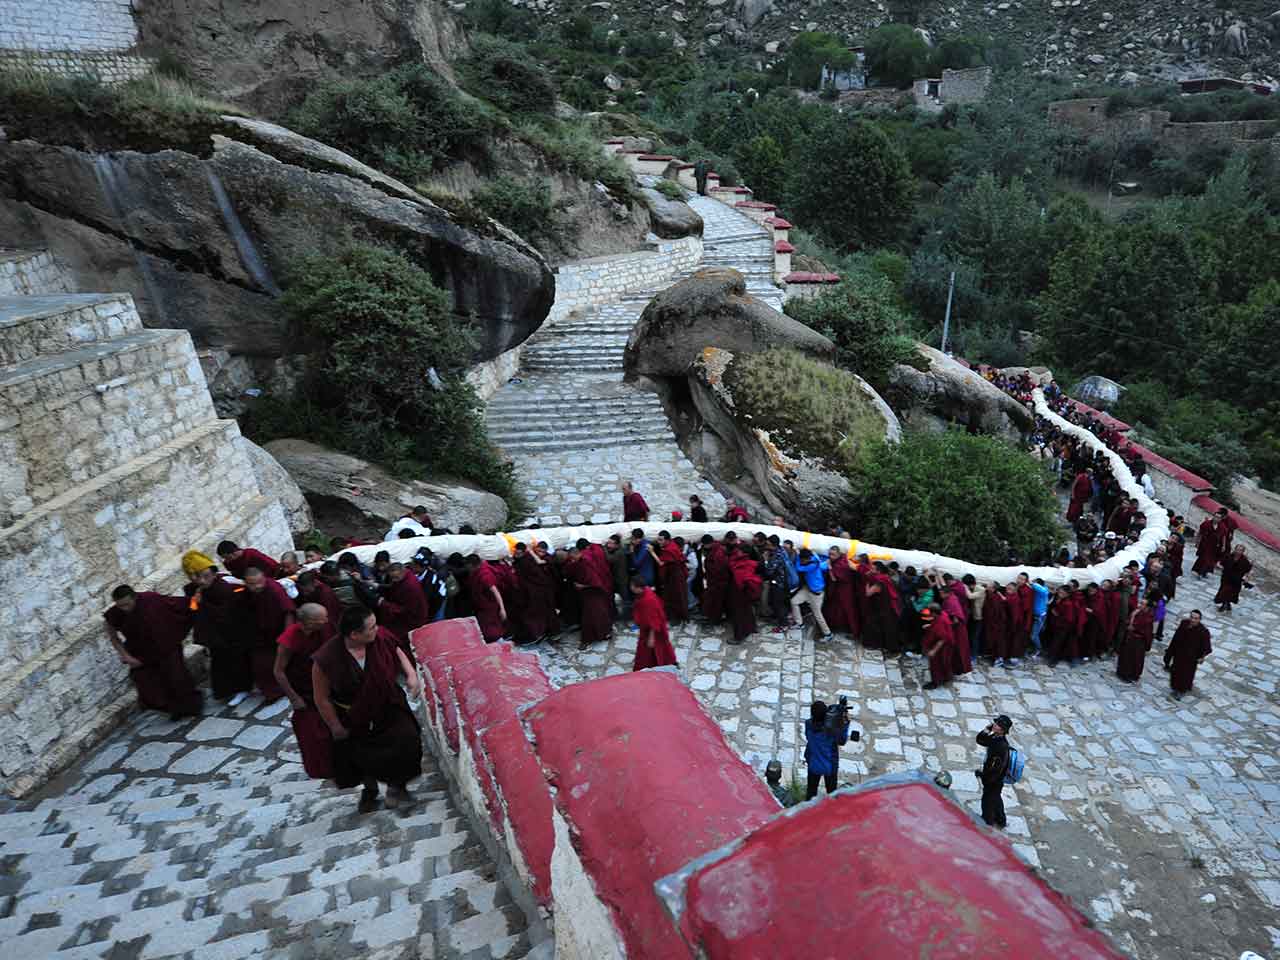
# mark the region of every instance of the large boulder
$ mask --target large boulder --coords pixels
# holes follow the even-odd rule
[[[649,211],[651,228],[654,234],[662,239],[678,239],[691,236],[702,237],[704,227],[703,218],[684,201],[670,199],[655,189],[645,188],[641,190],[642,198]]]
[[[1015,439],[1035,426],[1032,413],[1011,397],[966,366],[927,345],[916,344],[922,369],[906,364],[894,365],[889,375],[891,399],[896,410],[906,411],[905,416],[909,421],[920,415],[923,420],[934,417],[961,422],[986,433]]]
[[[716,437],[712,447],[726,446],[733,456],[721,456],[719,462],[730,463],[748,473],[756,491],[772,511],[808,529],[820,530],[847,517],[851,498],[850,484],[843,476],[816,459],[790,448],[784,433],[758,417],[746,416],[734,398],[732,370],[735,358],[732,352],[708,347],[693,364],[688,371],[689,392],[702,421],[704,449],[707,445],[707,430]],[[900,440],[901,428],[895,415],[878,393],[860,377],[841,370],[852,394],[864,400],[867,414],[863,436],[847,438],[855,445],[874,439]]]
[[[525,340],[542,322],[554,298],[554,277],[541,254],[496,222],[463,225],[441,207],[335,149],[270,124],[227,117],[205,147],[190,144],[190,150],[100,153],[24,140],[0,142],[0,235],[18,246],[47,247],[73,272],[81,289],[132,292],[147,326],[188,328],[199,345],[254,356],[280,356],[306,349],[286,327],[276,300],[282,279],[302,257],[334,250],[351,240],[372,242],[398,250],[423,267],[448,294],[458,317],[476,320],[479,361],[489,359]]]
[[[1113,408],[1119,401],[1126,388],[1119,383],[1099,375],[1091,375],[1083,378],[1072,387],[1070,396],[1090,406],[1104,410]]]
[[[426,505],[435,525],[455,530],[467,523],[483,534],[502,529],[508,511],[502,498],[460,481],[442,477],[404,481],[391,476],[383,469],[356,457],[334,451],[301,439],[288,438],[268,442],[264,448],[300,486],[314,512],[316,526],[327,531],[339,531],[373,539],[382,538],[390,524],[417,505]]]
[[[648,304],[632,331],[626,349],[624,362],[626,377],[684,377],[694,361],[707,347],[717,347],[736,353],[751,353],[777,347],[791,348],[829,361],[835,354],[834,344],[827,338],[747,294],[743,274],[728,268],[707,268],[661,292]]]
[[[449,61],[466,47],[465,35],[446,5],[435,0],[365,0],[359,3],[319,3],[302,0],[132,0],[131,5],[143,46],[168,51],[208,89],[267,114],[280,115],[322,79],[378,74],[406,60],[426,61],[437,71],[450,75]]]
[[[266,497],[279,500],[284,508],[291,532],[296,536],[310,531],[315,525],[310,507],[299,485],[276,459],[264,449],[241,435],[237,440],[246,453],[260,488]]]

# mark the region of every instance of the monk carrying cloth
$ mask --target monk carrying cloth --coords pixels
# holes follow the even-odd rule
[[[373,612],[354,607],[343,614],[339,634],[313,654],[312,680],[316,707],[332,733],[334,780],[341,789],[363,784],[358,810],[364,814],[376,808],[380,781],[388,784],[387,805],[393,808],[412,801],[405,784],[421,774],[422,745],[418,721],[397,678],[402,677],[414,698],[420,694],[420,678],[415,668],[386,631],[379,631]]]
[[[126,665],[143,707],[168,712],[173,720],[201,714],[202,697],[187,670],[183,656],[183,642],[191,624],[187,599],[150,592],[136,593],[129,585],[120,585],[112,593],[113,604],[104,614],[108,638]]]

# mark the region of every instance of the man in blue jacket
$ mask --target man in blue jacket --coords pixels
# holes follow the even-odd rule
[[[808,603],[812,612],[815,625],[819,630],[821,642],[831,641],[831,631],[823,615],[822,608],[826,583],[826,573],[829,569],[829,560],[817,558],[807,547],[799,551],[795,567],[800,576],[800,587],[790,600],[793,621],[799,625],[803,624],[802,604]]]
[[[847,723],[834,735],[825,729],[827,705],[819,699],[811,704],[811,715],[805,724],[806,747],[804,755],[808,768],[806,800],[816,798],[820,778],[824,783],[828,794],[833,793],[837,786],[839,747],[848,742],[849,727]]]

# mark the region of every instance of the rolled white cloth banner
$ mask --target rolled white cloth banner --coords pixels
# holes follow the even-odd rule
[[[571,527],[544,528],[486,535],[451,535],[398,539],[380,544],[348,548],[364,563],[370,563],[378,552],[386,549],[392,560],[405,562],[424,546],[440,556],[476,554],[490,560],[511,556],[517,543],[547,542],[552,549],[572,546],[579,538],[601,544],[616,532],[627,539],[633,529],[642,529],[649,538],[664,530],[674,536],[698,542],[704,534],[721,539],[729,530],[748,541],[757,531],[791,541],[798,547],[826,553],[832,545],[852,555],[867,553],[872,560],[896,561],[900,567],[933,568],[958,578],[970,573],[980,582],[1008,583],[1022,572],[1053,587],[1076,579],[1082,585],[1116,578],[1131,560],[1143,565],[1148,554],[1170,533],[1166,511],[1147,496],[1122,459],[1086,430],[1071,424],[1050,410],[1038,388],[1032,394],[1037,413],[1106,454],[1124,492],[1137,499],[1149,522],[1139,542],[1102,563],[1085,568],[982,565],[922,550],[887,547],[857,539],[843,538],[749,522],[622,522]]]

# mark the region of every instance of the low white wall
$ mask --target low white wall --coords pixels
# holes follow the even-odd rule
[[[556,297],[545,324],[550,324],[576,310],[611,302],[626,293],[668,280],[700,263],[703,256],[703,246],[701,237],[687,237],[676,240],[655,240],[648,242],[649,249],[611,257],[594,258],[561,266],[556,272]]]
[[[922,550],[894,548],[854,539],[847,539],[753,523],[633,523],[621,522],[589,526],[546,528],[507,534],[413,538],[350,549],[364,562],[371,562],[378,550],[387,550],[393,560],[408,561],[423,545],[442,555],[475,553],[489,560],[511,555],[516,542],[546,541],[554,548],[569,545],[581,537],[600,544],[614,532],[626,536],[637,526],[651,536],[664,529],[674,536],[697,540],[705,533],[719,538],[731,530],[747,539],[757,531],[793,540],[797,545],[824,552],[833,545],[851,553],[867,553],[874,559],[892,560],[921,569],[932,567],[957,577],[970,574],[980,581],[1010,582],[1023,572],[1054,587],[1074,579],[1083,584],[1117,578],[1131,560],[1144,564],[1147,555],[1170,534],[1165,510],[1145,495],[1123,460],[1089,432],[1064,420],[1047,407],[1040,389],[1033,394],[1037,412],[1107,456],[1124,492],[1139,500],[1140,509],[1148,516],[1148,524],[1139,542],[1103,563],[1086,568],[983,565]]]

